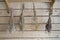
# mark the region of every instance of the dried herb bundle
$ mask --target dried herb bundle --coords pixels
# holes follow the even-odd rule
[[[19,22],[20,26],[20,30],[22,31],[23,29],[24,24],[23,26],[24,23],[24,17],[23,16],[24,4],[22,6],[22,12],[21,13]]]
[[[13,10],[14,9],[10,9],[11,16],[10,19],[10,25],[9,32],[11,32],[15,31],[14,21]]]
[[[51,18],[50,15],[47,23],[46,26],[45,26],[47,31],[50,32],[52,27],[51,22]]]
[[[49,12],[49,16],[48,21],[45,27],[48,32],[50,32],[52,27],[51,20],[51,16],[53,12],[53,5],[55,1],[56,0],[52,0],[52,2],[50,4]]]
[[[36,12],[34,2],[33,5],[33,9],[34,15],[33,19],[35,27],[35,30],[37,30],[38,26],[36,15]]]

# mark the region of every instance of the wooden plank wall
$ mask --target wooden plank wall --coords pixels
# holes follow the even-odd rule
[[[7,0],[10,2],[51,2],[51,0]]]
[[[37,17],[38,15],[37,19],[38,21],[36,22],[40,23],[42,23],[38,25],[38,30],[41,30],[39,31],[24,31],[22,32],[23,31],[18,31],[19,29],[19,25],[15,23],[18,23],[19,21],[19,17],[21,12],[20,8],[21,10],[22,6],[21,4],[23,3],[16,3],[18,2],[11,3],[10,7],[11,7],[15,10],[13,12],[15,17],[14,18],[14,19],[16,30],[17,31],[11,34],[7,32],[8,28],[10,25],[8,24],[10,19],[10,14],[7,13],[6,7],[4,3],[5,2],[0,2],[0,40],[60,40],[60,15],[59,17],[60,13],[60,8],[59,4],[60,4],[59,2],[55,2],[54,7],[53,14],[51,20],[52,18],[52,29],[51,33],[49,33],[45,32],[45,26],[48,19],[48,13],[49,13],[48,9],[36,9]],[[33,16],[33,10],[31,10],[33,7],[32,3],[25,3],[25,8],[29,8],[29,10],[24,10],[23,14],[24,16],[24,24],[25,22],[23,30],[34,30],[35,26],[34,28],[31,24],[25,24],[28,23],[32,23],[33,19],[32,21],[33,17],[25,17],[28,16]],[[50,4],[46,3],[35,3],[35,7],[38,8],[48,8],[48,5]]]

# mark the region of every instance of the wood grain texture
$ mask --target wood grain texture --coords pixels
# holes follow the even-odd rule
[[[8,33],[7,31],[10,25],[9,24],[7,25],[8,24],[4,25],[1,24],[0,27],[0,40],[60,40],[59,36],[60,38],[60,24],[52,24],[52,28],[51,33],[47,34],[49,33],[45,32],[45,25],[47,24],[39,24],[38,28],[38,30],[41,30],[39,31],[23,31],[23,32],[18,30],[21,30],[19,29],[19,25],[17,24],[15,24],[16,30],[13,34]],[[48,12],[49,14],[48,10],[42,9],[44,10],[36,10],[37,12],[37,16],[40,15],[38,16],[42,16],[47,15],[47,17],[37,17],[37,18],[38,24],[39,22],[42,23],[46,23],[48,19]],[[10,17],[3,17],[4,16],[10,16],[10,14],[6,14],[8,13],[6,11],[8,10],[0,10],[0,23],[9,23]],[[18,16],[21,14],[21,10],[14,10],[13,15],[14,13],[15,18],[14,16],[14,22],[17,23],[19,22],[19,17],[15,17]],[[34,30],[35,26],[34,28],[31,24],[24,24],[24,26],[23,30]],[[39,3],[35,3],[36,8],[44,8],[48,8],[47,4],[43,3],[41,3],[41,6]],[[29,16],[27,15],[33,16],[33,10],[24,10],[24,14],[22,15],[27,16]],[[52,23],[60,23],[60,17],[55,16],[55,17],[50,18],[52,19]],[[20,5],[21,7],[20,3],[15,2],[17,3],[11,3],[11,6],[9,7],[13,7],[15,9],[19,9]],[[26,17],[24,18],[25,22],[26,23],[32,23],[32,17]],[[25,8],[32,8],[33,4],[32,6],[32,2],[31,4],[29,3],[25,3]],[[6,8],[4,3],[0,3],[0,9],[6,9]],[[53,15],[60,15],[60,12],[59,14],[60,10],[55,11],[54,9]],[[59,5],[56,5],[58,4],[60,4],[60,3],[59,3],[55,4],[54,8],[56,6],[58,6],[55,8],[59,8],[58,7],[60,8],[60,7]],[[23,37],[25,38],[20,38]],[[31,5],[31,6],[30,7],[30,5]],[[39,6],[40,7],[38,7],[38,6]],[[2,16],[2,17],[1,17],[1,16]]]
[[[51,2],[51,0],[9,0],[9,2]]]

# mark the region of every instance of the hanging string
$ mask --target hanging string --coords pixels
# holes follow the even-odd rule
[[[35,28],[35,30],[38,30],[38,25],[37,21],[36,12],[34,2],[33,5],[33,9],[34,15],[33,19]]]
[[[23,12],[24,8],[24,4],[23,2],[22,8],[22,12],[21,13],[19,22],[20,26],[20,30],[22,31],[23,29],[24,24],[23,26],[24,22]]]

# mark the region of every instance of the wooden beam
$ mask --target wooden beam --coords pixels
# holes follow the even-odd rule
[[[11,2],[52,2],[49,0],[8,0]]]

